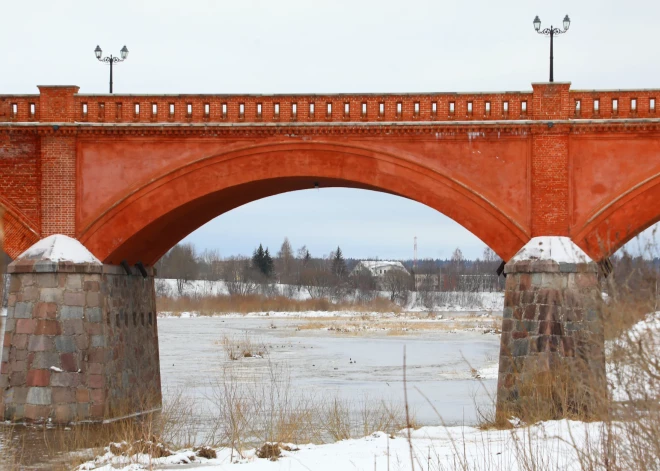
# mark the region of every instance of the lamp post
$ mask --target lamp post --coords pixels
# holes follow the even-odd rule
[[[534,28],[537,33],[550,36],[550,82],[553,82],[553,39],[554,35],[562,34],[567,32],[569,28],[570,24],[570,19],[567,14],[563,20],[563,30],[552,27],[541,30],[541,21],[537,15],[533,22]]]
[[[129,51],[125,45],[123,47],[120,51],[121,58],[110,55],[110,56],[102,58],[102,50],[98,44],[94,51],[97,59],[102,62],[109,63],[110,69],[109,94],[113,94],[113,64],[121,62],[126,60]]]

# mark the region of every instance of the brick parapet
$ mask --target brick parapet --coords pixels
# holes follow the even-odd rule
[[[44,421],[49,419],[56,423],[66,423],[85,420],[98,421],[153,409],[161,405],[157,325],[153,277],[129,276],[119,267],[107,267],[97,264],[61,265],[62,270],[41,272],[36,265],[31,271],[13,272],[10,276],[10,286],[0,374],[0,386],[2,390],[2,413],[5,419],[15,421]]]

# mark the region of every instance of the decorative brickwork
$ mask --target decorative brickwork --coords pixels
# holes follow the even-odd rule
[[[42,173],[41,190],[42,217],[41,232],[42,238],[54,234],[62,234],[75,237],[76,233],[75,219],[76,205],[76,137],[68,135],[63,136],[56,134],[41,136],[42,146],[41,169]]]
[[[49,419],[56,423],[89,420],[97,421],[159,408],[161,403],[157,326],[153,277],[127,276],[121,268],[91,263],[78,264],[20,260],[10,265],[11,276],[0,382],[3,391],[3,418],[14,421],[41,421]]]
[[[504,267],[507,274],[499,367],[497,410],[500,417],[529,414],[551,418],[559,418],[571,414],[589,414],[597,412],[598,401],[606,396],[603,325],[599,314],[600,294],[596,263],[560,263],[550,260],[512,261]]]

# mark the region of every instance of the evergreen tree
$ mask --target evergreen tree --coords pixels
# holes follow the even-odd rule
[[[266,277],[270,277],[273,273],[274,269],[274,264],[268,248],[267,247],[264,253],[262,272]]]
[[[332,266],[332,270],[335,275],[341,278],[346,275],[346,266],[344,258],[341,250],[339,246],[333,256]]]

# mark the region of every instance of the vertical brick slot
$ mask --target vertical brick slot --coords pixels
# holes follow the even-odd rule
[[[186,114],[188,118],[192,118],[193,108],[192,103],[187,103],[186,108]]]
[[[329,102],[327,103],[326,118],[327,119],[331,119],[332,117],[332,104],[333,103]]]
[[[574,110],[575,117],[580,117],[581,113],[581,101],[580,99],[576,99],[575,101]]]
[[[152,103],[152,109],[151,116],[153,120],[157,119],[158,113],[158,104],[156,103]]]
[[[315,116],[315,102],[314,104],[313,102],[309,104],[309,118],[313,120]]]
[[[381,119],[384,117],[385,108],[385,104],[384,102],[380,102],[379,105],[378,117]]]
[[[175,104],[173,103],[169,103],[169,119],[172,120],[174,119],[175,113]]]
[[[204,117],[207,119],[211,118],[210,117],[210,103],[205,103],[204,106]]]
[[[593,102],[593,114],[597,116],[599,113],[599,105],[600,101],[597,97]]]
[[[275,103],[274,106],[274,114],[273,119],[275,120],[279,120],[280,110],[280,105],[279,103]]]
[[[344,119],[349,119],[350,117],[350,104],[349,102],[345,102],[344,105]]]
[[[527,114],[527,101],[523,100],[521,103],[521,114],[522,116],[526,116]]]
[[[650,98],[649,103],[649,109],[651,113],[655,113],[656,107],[656,102],[655,98]]]
[[[292,119],[294,122],[297,118],[297,103],[292,103]]]
[[[362,119],[366,119],[367,117],[367,104],[366,102],[362,102],[361,107],[361,115]]]
[[[244,120],[245,114],[245,105],[244,103],[240,103],[239,106],[239,118],[240,120]]]
[[[470,117],[472,116],[473,110],[473,103],[472,101],[468,101],[467,104],[467,116]]]
[[[140,105],[139,103],[135,103],[134,106],[134,117],[136,120],[139,119],[140,115]]]
[[[637,100],[636,98],[632,98],[630,101],[630,105],[631,113],[634,114],[637,112]]]
[[[486,101],[485,104],[485,116],[490,116],[491,112],[491,103],[490,101]]]
[[[401,119],[402,115],[402,102],[397,102],[396,105],[396,119]]]
[[[453,118],[455,111],[455,102],[451,101],[453,102],[449,102],[448,114],[450,118]]]
[[[414,118],[419,118],[420,112],[420,103],[418,102],[414,102],[413,115]]]
[[[437,103],[435,100],[431,105],[431,119],[435,119],[437,116]]]
[[[612,115],[617,115],[618,113],[618,99],[614,98],[613,100],[612,98]]]
[[[509,103],[508,101],[504,101],[503,104],[503,115],[504,117],[508,117],[509,109]]]
[[[105,120],[105,103],[99,103],[98,106],[98,118],[101,122]]]
[[[88,118],[88,104],[86,103],[82,103],[82,120],[86,121]]]
[[[262,103],[257,103],[256,110],[256,116],[257,120],[261,120],[262,118]]]
[[[18,104],[16,103],[12,103],[11,106],[11,117],[12,119],[16,119],[18,112]]]
[[[222,111],[222,119],[225,120],[227,119],[227,103],[222,103],[221,107]]]
[[[36,111],[36,107],[35,103],[30,103],[29,106],[29,116],[31,120],[33,120],[35,119]]]

